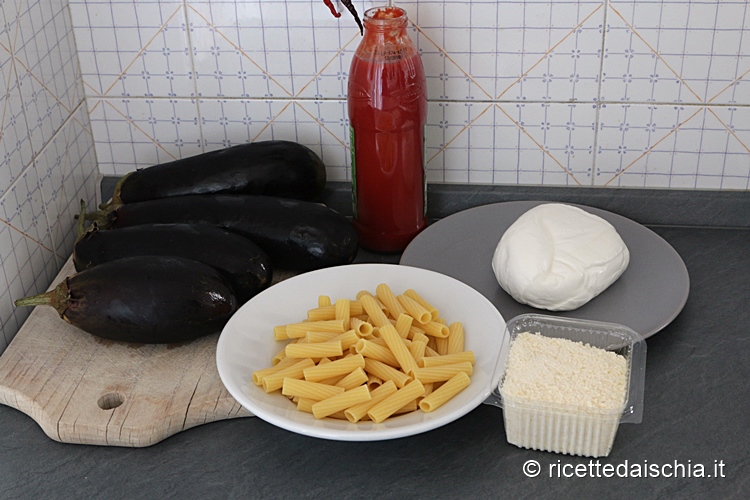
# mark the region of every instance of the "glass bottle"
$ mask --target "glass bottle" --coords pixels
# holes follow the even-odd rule
[[[348,111],[350,122],[350,136],[354,224],[362,246],[371,250],[383,252],[401,251],[426,226],[425,129],[427,113],[426,80],[421,59],[407,32],[408,17],[404,9],[389,6],[372,8],[364,12],[364,34],[352,60],[348,81]]]

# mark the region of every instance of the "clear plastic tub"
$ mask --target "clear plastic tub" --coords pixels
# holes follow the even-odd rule
[[[607,456],[611,451],[619,423],[640,423],[642,418],[646,354],[646,344],[641,335],[623,325],[534,314],[524,314],[511,319],[507,324],[509,344],[504,345],[498,361],[498,372],[503,374],[498,385],[486,403],[502,407],[507,441],[519,447],[566,454],[593,457]],[[505,377],[505,369],[510,347],[518,335],[524,332],[537,333],[547,337],[562,338],[615,352],[626,358],[628,381],[626,399],[620,408],[605,410],[526,399],[503,397],[502,387]]]

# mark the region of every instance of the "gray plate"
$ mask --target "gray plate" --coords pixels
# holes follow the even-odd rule
[[[434,223],[417,236],[403,252],[400,264],[433,270],[455,278],[474,288],[490,300],[507,321],[520,314],[533,312],[551,315],[616,323],[628,326],[646,338],[660,331],[676,317],[685,305],[689,292],[689,276],[685,265],[678,253],[664,240],[654,232],[631,220],[610,212],[586,206],[574,205],[606,220],[615,227],[630,251],[630,262],[628,268],[615,283],[588,303],[573,311],[557,312],[538,309],[517,302],[498,285],[490,264],[496,247],[507,228],[522,214],[545,201],[516,201],[481,206],[460,212]]]

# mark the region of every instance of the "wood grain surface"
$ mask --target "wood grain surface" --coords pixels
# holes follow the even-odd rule
[[[183,430],[208,422],[252,415],[232,398],[222,384],[216,367],[215,354],[219,333],[183,344],[167,345],[130,344],[105,340],[86,333],[62,320],[51,306],[36,307],[0,358],[0,403],[16,408],[33,418],[50,438],[66,443],[137,447],[149,446]],[[75,272],[70,259],[60,272],[50,288]]]

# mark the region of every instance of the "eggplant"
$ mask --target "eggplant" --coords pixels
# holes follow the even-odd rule
[[[16,306],[51,305],[69,323],[91,334],[105,339],[135,343],[172,343],[183,342],[214,333],[219,332],[238,306],[236,297],[229,283],[219,272],[208,265],[189,259],[170,256],[134,256],[120,259],[85,270],[65,279],[52,291],[14,301]]]
[[[125,257],[143,255],[184,257],[204,263],[221,272],[235,291],[240,305],[270,285],[272,278],[272,269],[270,260],[265,252],[248,238],[208,224],[173,224],[147,224],[103,231],[94,223],[80,236],[74,247],[73,260],[76,270],[81,271]]]
[[[358,252],[358,238],[352,223],[348,218],[325,206],[315,203],[278,197],[243,195],[192,195],[127,204],[114,208],[87,214],[86,219],[95,221],[104,229],[120,228],[151,223],[207,223],[248,237],[267,253],[274,268],[302,272],[327,267],[351,263]]]
[[[293,141],[273,140],[238,145],[144,168],[127,174],[117,182],[111,202],[101,207],[186,195],[227,193],[275,196],[305,200],[315,200],[323,193],[326,182],[325,166],[320,157],[307,147]]]

